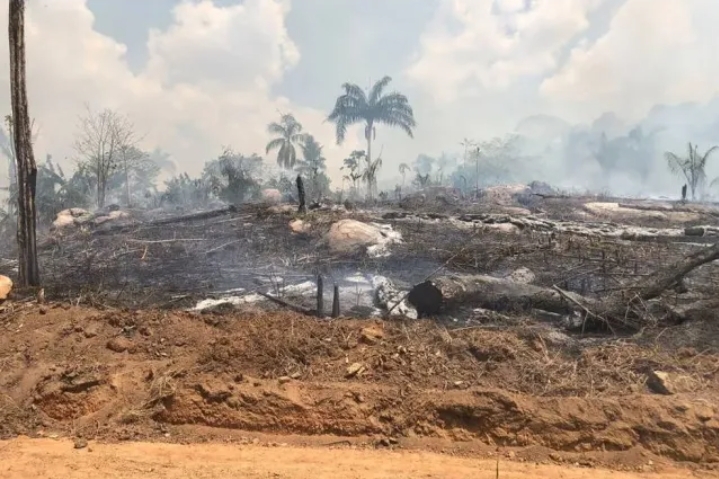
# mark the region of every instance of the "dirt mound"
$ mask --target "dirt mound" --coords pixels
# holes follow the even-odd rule
[[[711,351],[665,348],[655,342],[648,347],[625,340],[601,341],[558,337],[552,330],[529,324],[510,331],[470,328],[450,330],[422,320],[411,323],[349,320],[319,321],[291,314],[253,312],[237,313],[131,312],[58,306],[42,307],[26,304],[8,304],[0,317],[4,333],[0,338],[0,425],[1,435],[67,433],[103,439],[162,438],[170,427],[183,427],[176,440],[185,441],[201,435],[186,428],[203,426],[277,434],[438,438],[520,447],[539,446],[572,453],[626,451],[638,446],[665,457],[684,461],[719,462],[719,421],[716,417],[716,366],[719,356]],[[646,386],[647,373],[658,370],[690,379],[680,394],[656,395]]]

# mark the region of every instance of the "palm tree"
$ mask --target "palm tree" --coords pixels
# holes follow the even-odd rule
[[[326,168],[326,158],[322,156],[323,146],[317,142],[315,138],[307,133],[301,146],[303,155],[303,159],[297,162],[296,169],[299,174],[309,177],[312,192],[321,196],[320,186],[318,181],[321,174]]]
[[[357,182],[362,178],[363,174],[359,172],[360,166],[360,162],[366,158],[365,152],[362,150],[355,150],[346,158],[343,161],[344,166],[341,167],[341,170],[349,169],[349,174],[344,177],[346,179],[352,182],[353,189],[357,191]]]
[[[698,153],[698,146],[690,144],[688,142],[688,153],[687,157],[683,158],[671,152],[666,152],[665,157],[672,172],[676,174],[682,174],[686,179],[691,192],[692,200],[695,200],[697,188],[702,185],[706,178],[705,168],[709,157],[715,150],[719,149],[719,146],[714,146],[710,148],[702,155]]]
[[[338,97],[333,110],[327,118],[336,125],[336,138],[338,145],[344,141],[348,127],[358,123],[365,123],[365,138],[367,142],[366,156],[368,165],[372,165],[372,141],[376,135],[375,125],[383,124],[400,128],[406,132],[408,136],[413,137],[413,129],[416,125],[412,109],[406,96],[397,92],[391,92],[383,95],[385,89],[392,80],[390,76],[385,76],[374,84],[370,90],[366,92],[356,84],[345,83],[341,86],[346,92]]]
[[[404,186],[406,173],[410,171],[411,169],[407,163],[401,163],[399,166],[399,171],[402,176],[402,186]]]
[[[382,160],[381,156],[375,160],[371,162],[367,161],[366,167],[362,174],[362,180],[367,183],[368,191],[368,196],[371,201],[373,198],[373,193],[376,192],[376,178],[378,170],[382,167]]]
[[[295,118],[292,114],[283,114],[279,122],[273,122],[268,125],[268,132],[276,136],[266,146],[266,155],[274,150],[278,150],[277,157],[277,164],[281,167],[287,169],[293,168],[296,162],[297,158],[296,146],[300,146],[304,139],[302,132],[302,126]]]

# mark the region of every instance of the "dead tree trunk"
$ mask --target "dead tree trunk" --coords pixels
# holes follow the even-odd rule
[[[298,174],[296,181],[298,191],[299,203],[298,212],[302,214],[306,214],[306,204],[305,191],[303,182],[302,177]]]
[[[9,0],[9,23],[10,77],[13,129],[13,138],[16,154],[18,181],[18,226],[17,237],[19,253],[19,284],[25,286],[39,286],[40,281],[36,245],[36,207],[35,203],[37,168],[32,148],[31,129],[28,110],[24,32],[25,0]]]
[[[414,306],[420,316],[428,316],[437,314],[444,309],[450,310],[459,306],[465,305],[473,307],[481,307],[498,311],[514,310],[519,309],[525,310],[534,308],[564,314],[572,312],[577,307],[567,301],[555,290],[528,284],[514,282],[506,279],[480,275],[453,275],[441,277],[416,285],[411,289],[407,298],[410,304]]]

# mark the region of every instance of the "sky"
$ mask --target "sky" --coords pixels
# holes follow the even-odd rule
[[[712,33],[719,22],[719,3],[715,0],[361,0],[28,0],[26,33],[30,114],[37,124],[36,157],[43,158],[48,152],[68,166],[78,158],[73,146],[82,112],[111,108],[129,117],[147,149],[159,147],[170,153],[179,169],[196,174],[227,145],[242,153],[264,153],[267,124],[289,111],[324,145],[330,176],[338,181],[342,159],[353,149],[362,148],[362,127],[353,128],[343,145],[335,145],[333,125],[325,121],[345,81],[367,86],[387,74],[393,78],[391,87],[407,95],[418,120],[414,138],[387,127],[378,127],[375,151],[382,151],[386,173],[394,176],[400,162],[411,162],[420,152],[438,156],[442,151],[458,151],[462,138],[485,139],[512,131],[521,119],[538,114],[553,115],[571,123],[588,123],[610,111],[628,123],[641,121],[660,105],[705,104],[716,98],[719,85],[719,36]],[[0,112],[10,112],[7,38],[3,35],[0,56]],[[0,9],[0,23],[7,23],[7,7]]]

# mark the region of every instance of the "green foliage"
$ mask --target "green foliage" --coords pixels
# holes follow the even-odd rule
[[[326,160],[322,153],[323,148],[312,135],[306,135],[302,144],[302,150],[303,158],[296,164],[295,169],[302,177],[308,179],[305,183],[306,194],[308,198],[313,198],[317,200],[329,194],[330,179],[325,173],[326,167]]]
[[[248,157],[235,153],[231,148],[226,148],[220,157],[205,164],[202,177],[211,187],[213,192],[220,200],[233,204],[241,203],[260,196],[260,185],[257,178],[263,162],[262,158],[255,154]]]
[[[268,132],[276,137],[266,145],[266,155],[272,151],[277,150],[277,164],[284,169],[290,169],[294,167],[297,160],[297,155],[296,146],[301,145],[304,140],[303,127],[292,114],[283,114],[279,122],[273,122],[268,125]]]
[[[204,206],[208,204],[213,197],[211,184],[203,178],[191,179],[187,173],[184,173],[173,177],[165,182],[166,188],[161,198],[162,203],[167,203],[179,206]]]
[[[351,183],[351,196],[356,196],[358,192],[358,184],[363,176],[361,169],[364,163],[366,163],[366,153],[362,150],[354,150],[348,157],[343,160],[343,165],[340,170],[348,172],[342,178]]]

